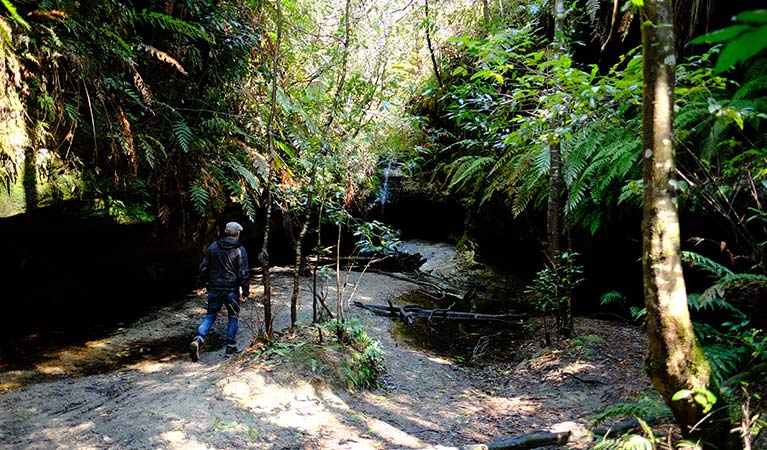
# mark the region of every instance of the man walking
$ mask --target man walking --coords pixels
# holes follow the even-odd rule
[[[230,222],[225,225],[224,237],[211,244],[206,250],[198,270],[196,282],[199,288],[207,288],[208,299],[207,308],[207,313],[198,328],[194,339],[189,346],[189,355],[192,361],[198,361],[202,344],[222,307],[226,307],[228,315],[228,324],[226,336],[226,355],[231,355],[237,352],[236,343],[236,335],[239,327],[240,297],[240,287],[242,291],[242,302],[249,298],[249,268],[246,250],[239,241],[240,233],[243,228],[238,222]]]

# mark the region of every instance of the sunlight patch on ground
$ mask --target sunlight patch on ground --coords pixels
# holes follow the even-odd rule
[[[431,356],[427,358],[427,359],[435,363],[445,365],[455,365],[455,363],[454,362],[440,357],[435,356]]]
[[[169,444],[171,449],[176,450],[210,450],[211,448],[205,445],[187,437],[185,433],[179,430],[176,430],[162,433],[161,437]]]
[[[106,348],[113,344],[111,339],[102,339],[100,340],[89,341],[84,344],[84,346],[88,348],[101,349]]]
[[[138,370],[144,373],[152,373],[163,372],[168,370],[169,366],[166,361],[146,361],[140,363],[129,366],[129,368],[133,369]]]
[[[422,440],[381,420],[369,417],[365,417],[364,420],[368,429],[368,433],[372,433],[387,441],[389,444],[401,447],[420,448],[424,448],[426,445]]]
[[[596,365],[582,361],[577,361],[566,366],[562,370],[562,372],[567,375],[568,374],[574,374],[582,372],[586,372],[593,371]]]

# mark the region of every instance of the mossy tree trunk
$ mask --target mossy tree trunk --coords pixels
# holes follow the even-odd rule
[[[675,395],[683,391],[698,392],[715,391],[711,378],[711,368],[695,338],[687,304],[687,297],[681,262],[680,235],[676,196],[675,159],[673,144],[673,111],[675,74],[674,32],[672,24],[671,4],[669,0],[646,0],[643,8],[642,27],[644,63],[643,120],[643,177],[644,181],[643,234],[643,253],[644,293],[647,310],[647,327],[649,352],[645,368],[653,384],[670,408],[685,437],[714,440],[720,449],[727,439],[728,430],[711,431],[722,425],[713,414],[707,418],[702,404],[695,401],[695,395]],[[717,403],[714,411],[726,415],[726,409]]]

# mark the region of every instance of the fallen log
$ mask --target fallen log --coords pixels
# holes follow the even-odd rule
[[[487,444],[471,444],[451,449],[460,450],[528,450],[545,446],[550,446],[570,444],[588,444],[593,442],[595,436],[604,437],[611,434],[618,436],[641,427],[639,419],[629,419],[609,426],[598,427],[584,433],[569,430],[557,431],[547,431],[527,433],[515,437],[492,442]],[[644,423],[657,423],[661,418],[646,419]],[[451,450],[448,446],[445,450]]]
[[[493,314],[453,311],[449,309],[425,309],[417,305],[403,305],[395,306],[390,303],[386,305],[365,304],[357,301],[353,301],[354,306],[368,310],[378,315],[403,319],[408,323],[413,323],[416,316],[423,317],[430,321],[437,319],[448,320],[477,321],[489,322],[493,321],[500,322],[510,322],[520,320],[526,318],[526,314],[515,313]]]

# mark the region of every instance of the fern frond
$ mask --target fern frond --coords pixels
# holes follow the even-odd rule
[[[256,218],[256,212],[257,202],[253,196],[250,192],[245,192],[245,194],[242,203],[243,210],[246,216],[251,222],[255,222]]]
[[[682,251],[681,256],[683,262],[688,264],[690,267],[694,267],[705,271],[712,275],[718,279],[735,274],[730,269],[716,262],[711,259],[691,251]]]
[[[167,155],[164,144],[159,140],[151,135],[144,134],[140,134],[136,136],[139,143],[139,147],[143,150],[145,162],[153,169],[155,169],[158,151],[163,158],[167,158]]]
[[[204,213],[210,197],[208,190],[199,183],[195,183],[191,185],[189,190],[191,203],[194,210],[198,215],[203,215]]]
[[[179,121],[173,123],[172,126],[173,131],[176,142],[184,153],[188,153],[189,149],[194,137],[192,131],[185,121],[181,119],[177,120]]]
[[[214,175],[214,180],[224,187],[229,196],[239,199],[243,193],[242,187],[238,181],[226,173],[220,165],[214,165],[210,167]]]
[[[597,424],[609,418],[628,416],[649,418],[650,417],[654,418],[667,417],[671,415],[671,412],[666,405],[659,400],[651,399],[648,397],[643,397],[632,403],[623,403],[611,406],[596,415],[592,418]]]
[[[728,378],[738,373],[745,359],[749,356],[745,348],[740,346],[722,343],[716,343],[702,346],[702,349],[711,366],[711,374],[717,384],[721,384],[723,380]]]
[[[5,7],[8,11],[11,17],[16,23],[20,25],[27,30],[31,29],[30,25],[24,20],[18,12],[13,4],[8,0],[0,0]]]
[[[456,190],[464,188],[469,182],[474,181],[483,180],[487,172],[487,168],[494,162],[494,158],[473,155],[469,155],[456,159],[453,163],[448,166],[449,172],[449,188]]]
[[[625,298],[623,294],[617,291],[610,291],[605,293],[600,296],[600,304],[605,305],[609,304],[618,303],[625,301]]]
[[[752,294],[767,287],[767,276],[755,274],[732,274],[722,278],[702,293],[698,299],[698,304],[700,308],[706,308],[721,307],[732,310],[738,310],[724,299],[736,292],[745,293],[744,295]]]
[[[240,161],[235,158],[230,158],[228,163],[231,168],[244,179],[250,188],[257,191],[260,187],[260,184],[254,173],[243,165]]]
[[[200,27],[180,19],[158,12],[144,10],[138,17],[138,18],[155,27],[165,30],[175,32],[190,38],[200,38],[209,43],[214,43],[213,38]]]
[[[621,189],[617,204],[627,203],[636,206],[641,206],[643,201],[643,182],[642,178],[637,180],[629,180]]]
[[[596,20],[596,16],[599,11],[600,7],[600,0],[587,0],[585,9],[589,17],[590,21],[593,26]]]

